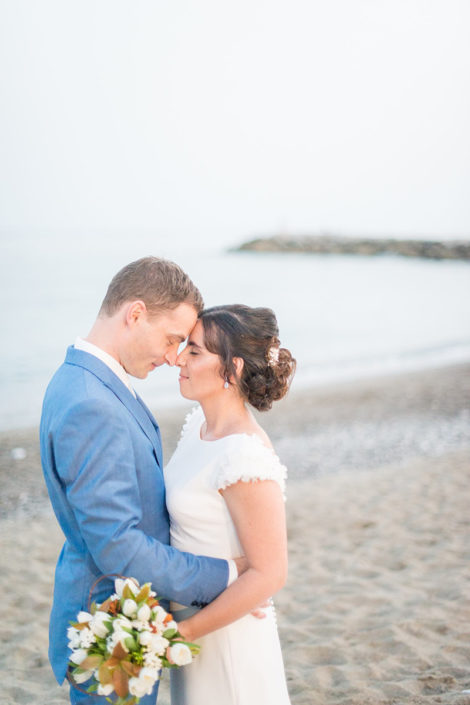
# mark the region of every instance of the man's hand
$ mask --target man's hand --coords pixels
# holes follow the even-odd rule
[[[251,610],[250,614],[254,617],[258,619],[263,619],[267,616],[265,610],[270,607],[273,603],[272,598],[268,598],[265,602],[260,605],[252,610]]]
[[[239,576],[247,570],[248,566],[248,562],[245,556],[240,557],[236,558],[233,559],[236,565],[238,572],[238,576]]]

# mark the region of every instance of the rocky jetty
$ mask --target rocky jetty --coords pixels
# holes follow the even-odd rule
[[[470,241],[447,241],[396,239],[391,238],[383,239],[344,237],[325,235],[323,236],[275,236],[250,240],[237,247],[234,251],[271,252],[285,252],[323,254],[389,255],[437,259],[449,259],[470,260]]]

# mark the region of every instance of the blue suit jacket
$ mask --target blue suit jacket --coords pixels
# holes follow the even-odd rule
[[[51,615],[49,656],[57,681],[62,684],[66,673],[69,653],[66,634],[69,621],[75,619],[79,610],[86,609],[90,588],[98,576],[111,573],[134,577],[142,583],[150,581],[158,594],[184,604],[202,605],[214,599],[228,584],[228,565],[226,561],[179,552],[169,546],[169,518],[165,502],[160,433],[155,420],[140,398],[135,398],[117,376],[100,360],[86,352],[69,347],[65,361],[49,384],[44,401],[40,430],[41,456],[46,483],[55,513],[66,538],[56,568],[53,607]],[[94,597],[99,601],[114,591],[112,580],[102,580]]]

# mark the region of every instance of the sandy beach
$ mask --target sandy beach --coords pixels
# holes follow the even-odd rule
[[[290,472],[287,507],[290,565],[288,584],[275,598],[289,688],[293,705],[419,705],[423,704],[470,705],[470,364],[365,380],[294,392],[261,420]],[[47,661],[47,633],[55,564],[63,539],[47,499],[40,466],[36,429],[0,433],[0,532],[1,592],[3,599],[0,662],[3,705],[63,705],[68,702],[68,687],[57,686]],[[185,410],[158,412],[167,458],[176,444]],[[168,684],[164,678],[158,704],[169,705]],[[27,456],[21,459],[11,457],[13,448],[23,448]]]

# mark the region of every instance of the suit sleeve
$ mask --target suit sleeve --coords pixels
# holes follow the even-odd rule
[[[142,512],[131,433],[128,421],[114,406],[95,399],[90,399],[72,407],[63,418],[54,440],[56,467],[77,523],[80,535],[99,570],[104,574],[115,573],[134,577],[141,582],[150,581],[160,596],[182,603],[201,606],[211,601],[226,588],[228,580],[228,562],[223,560],[181,552],[145,534],[141,528]]]

